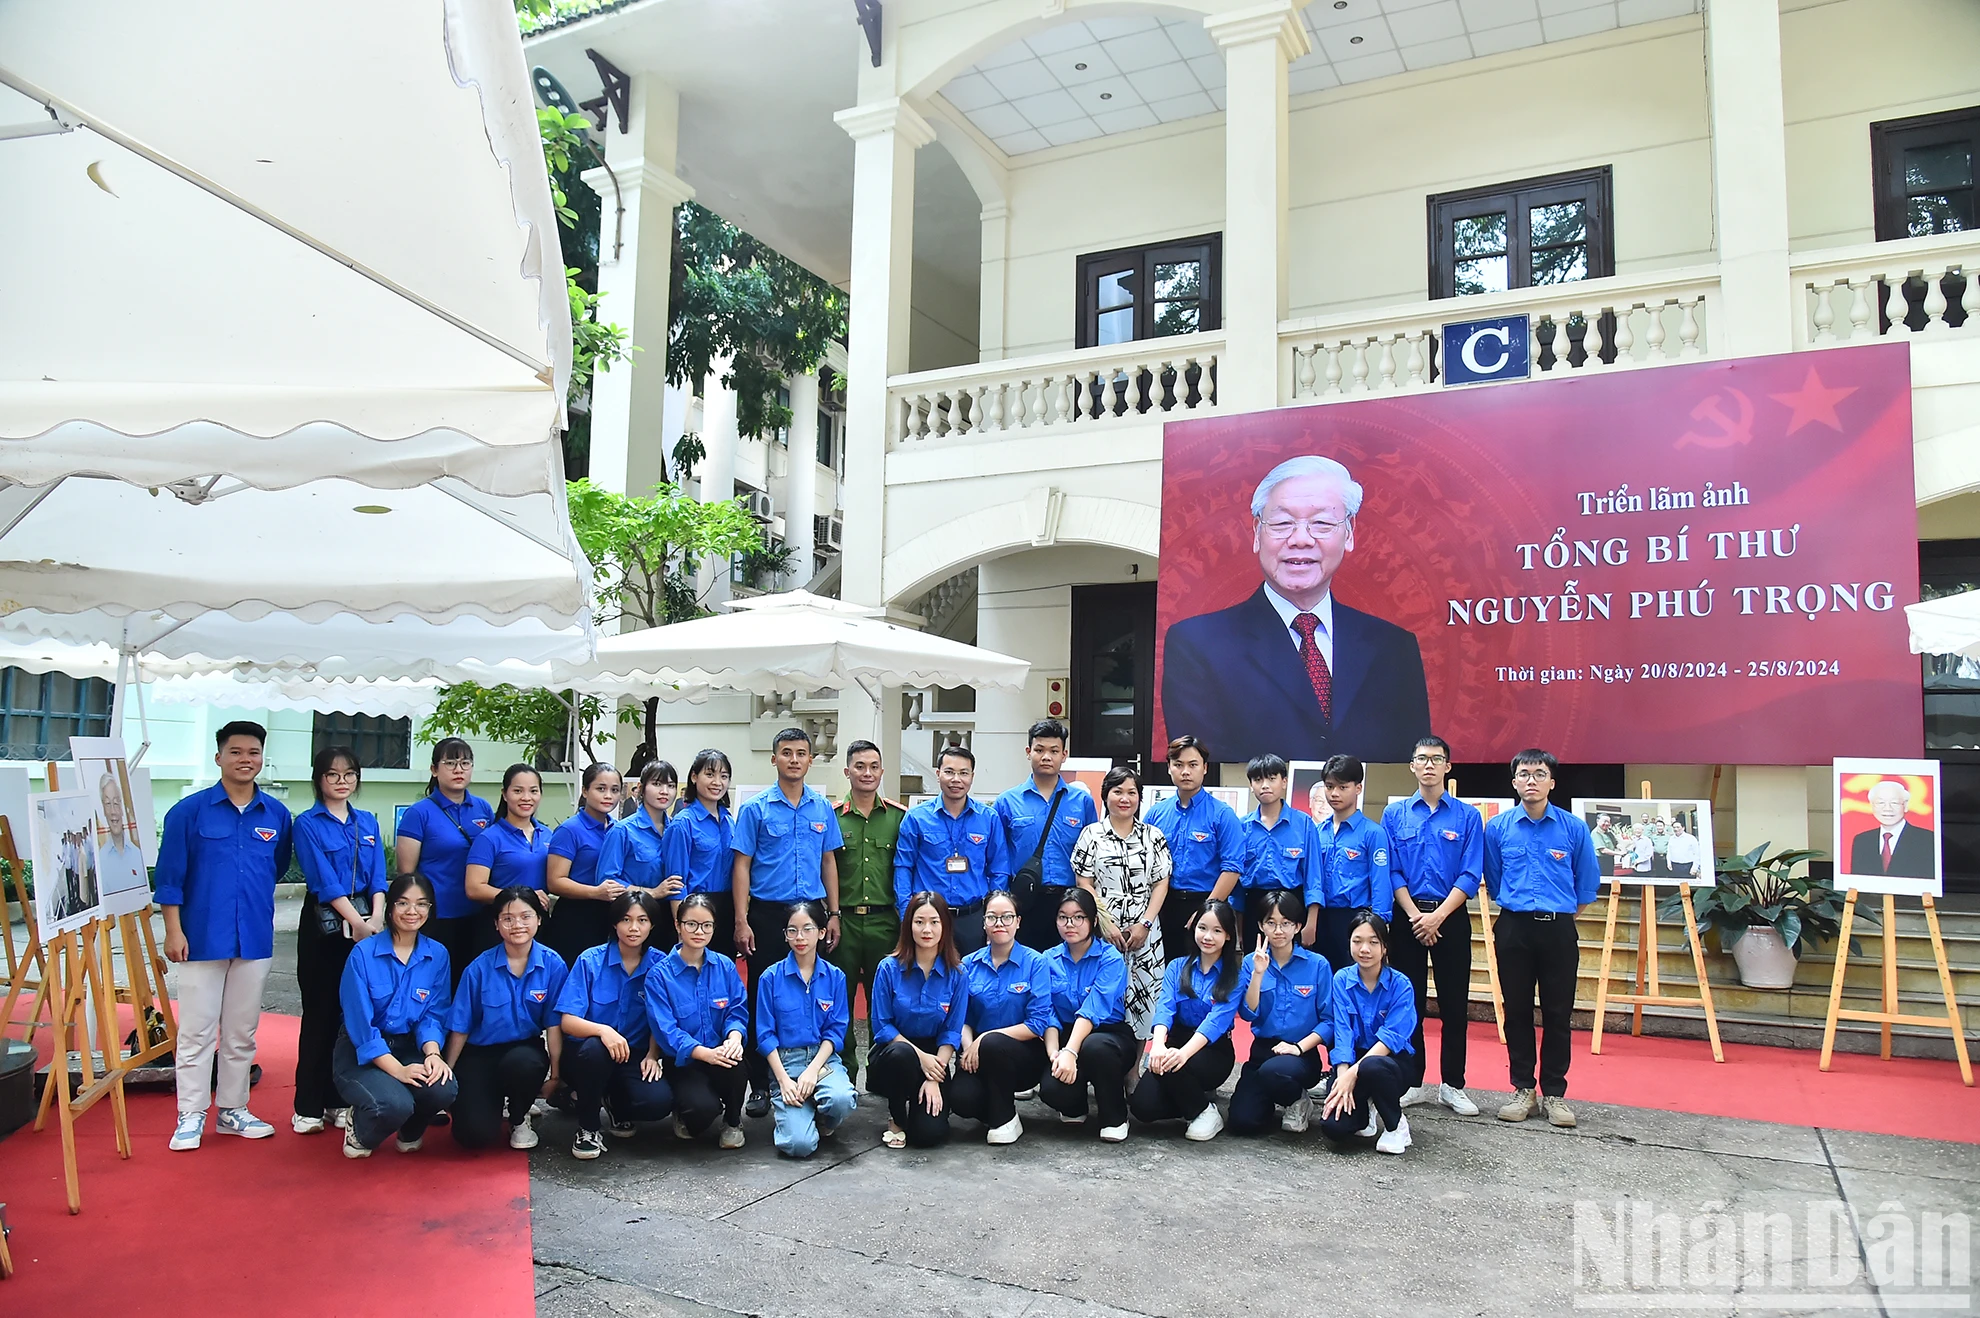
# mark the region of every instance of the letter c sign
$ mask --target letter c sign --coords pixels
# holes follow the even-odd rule
[[[1447,324],[1442,327],[1442,380],[1447,386],[1527,378],[1530,372],[1529,325],[1527,316],[1515,316]]]

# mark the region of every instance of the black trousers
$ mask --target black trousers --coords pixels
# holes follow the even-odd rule
[[[1147,1070],[1128,1097],[1129,1109],[1137,1120],[1147,1123],[1171,1119],[1192,1120],[1214,1101],[1215,1092],[1229,1076],[1235,1064],[1234,1044],[1228,1034],[1201,1049],[1178,1069],[1163,1075]],[[1181,1048],[1194,1037],[1194,1030],[1184,1027],[1170,1030],[1168,1042],[1170,1047]]]
[[[1574,916],[1570,913],[1537,913],[1503,910],[1495,929],[1496,958],[1504,1003],[1509,1075],[1513,1089],[1535,1089],[1534,996],[1537,987],[1541,1017],[1538,1089],[1545,1096],[1565,1096],[1571,1053],[1571,1023],[1577,984],[1579,944]]]
[[[1273,1050],[1279,1040],[1257,1037],[1230,1101],[1228,1125],[1232,1133],[1246,1135],[1263,1133],[1270,1128],[1276,1109],[1294,1105],[1326,1072],[1318,1052],[1299,1054],[1279,1054]]]
[[[1007,1124],[1016,1114],[1014,1094],[1038,1084],[1045,1073],[1048,1058],[1042,1039],[1017,1040],[1000,1032],[981,1035],[976,1072],[968,1072],[958,1068],[952,1076],[945,1096],[959,1117],[981,1121],[993,1128]]]
[[[1059,906],[1070,889],[1066,887],[1041,885],[1029,909],[1022,913],[1017,941],[1023,945],[1041,952],[1049,951],[1060,943],[1056,920]]]
[[[985,902],[979,901],[971,905],[952,908],[952,926],[955,944],[960,955],[966,956],[988,945],[983,920]]]
[[[1348,908],[1319,907],[1316,922],[1316,942],[1313,949],[1327,961],[1330,968],[1337,973],[1353,964],[1349,949],[1353,920],[1356,910]],[[1405,921],[1402,931],[1392,932],[1391,941],[1409,936]]]
[[[1436,944],[1427,948],[1414,937],[1402,912],[1390,940],[1390,962],[1410,979],[1414,987],[1418,1022],[1412,1038],[1413,1051],[1401,1060],[1409,1088],[1425,1083],[1427,1063],[1424,1035],[1424,1024],[1429,976],[1435,975],[1441,1023],[1440,1081],[1455,1088],[1465,1088],[1466,1038],[1472,957],[1470,908],[1461,906],[1444,921]]]
[[[615,941],[615,932],[610,916],[610,902],[602,899],[574,897],[558,897],[541,940],[564,959],[567,965],[574,964],[577,957],[590,948]]]
[[[563,1057],[563,1078],[574,1093],[576,1118],[580,1130],[596,1133],[601,1129],[601,1106],[608,1103],[615,1117],[623,1121],[659,1121],[675,1110],[675,1094],[667,1080],[647,1081],[639,1074],[644,1047],[633,1049],[625,1062],[615,1062],[602,1041],[594,1037],[567,1039]]]
[[[340,996],[341,975],[353,945],[343,934],[325,935],[317,927],[318,902],[312,896],[304,901],[298,928],[297,977],[302,1004],[295,1077],[294,1113],[303,1117],[323,1118],[327,1106],[342,1105],[334,1083],[333,1054],[342,1026]]]
[[[1141,1042],[1125,1022],[1096,1027],[1084,1040],[1077,1055],[1077,1077],[1070,1084],[1057,1080],[1048,1069],[1040,1082],[1040,1099],[1063,1115],[1083,1118],[1088,1112],[1087,1088],[1090,1084],[1100,1124],[1103,1128],[1122,1125],[1129,1119],[1125,1080],[1140,1056]]]
[[[755,950],[746,958],[749,1013],[745,1068],[750,1088],[767,1095],[772,1089],[767,1056],[759,1051],[757,1044],[758,987],[761,976],[785,958],[789,951],[783,932],[786,925],[788,903],[764,900],[752,897],[749,904],[748,919],[755,941]]]
[[[915,1147],[936,1147],[946,1143],[950,1132],[948,1115],[950,1087],[944,1086],[944,1110],[938,1114],[930,1112],[919,1091],[925,1080],[915,1049],[928,1053],[938,1051],[934,1038],[914,1040],[898,1037],[872,1050],[867,1063],[867,1082],[869,1091],[887,1100],[891,1120],[906,1133],[908,1145]]]
[[[668,1078],[672,1085],[676,1114],[692,1135],[699,1136],[707,1132],[719,1117],[729,1126],[740,1125],[746,1095],[747,1077],[743,1066],[717,1067],[697,1060],[669,1067]]]
[[[551,1062],[541,1036],[503,1044],[465,1046],[454,1069],[459,1092],[453,1108],[452,1137],[463,1148],[480,1149],[496,1144],[502,1139],[505,1111],[511,1124],[526,1117],[548,1074]]]
[[[1357,1137],[1367,1126],[1371,1107],[1382,1119],[1387,1128],[1395,1129],[1402,1119],[1400,1096],[1409,1087],[1401,1059],[1391,1055],[1362,1058],[1359,1065],[1352,1108],[1320,1121],[1321,1129],[1331,1139],[1342,1141]]]
[[[447,951],[449,957],[451,988],[456,989],[467,966],[478,950],[475,941],[477,934],[473,926],[477,919],[493,927],[485,910],[478,908],[464,916],[445,918],[434,917],[421,929],[421,933],[437,942]]]
[[[1187,955],[1195,948],[1193,926],[1209,897],[1207,892],[1180,891],[1171,885],[1166,895],[1159,917],[1163,935],[1164,955],[1171,958]]]

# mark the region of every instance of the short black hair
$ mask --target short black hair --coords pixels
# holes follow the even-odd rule
[[[1434,749],[1442,752],[1447,759],[1452,758],[1453,753],[1448,743],[1441,738],[1434,735],[1427,735],[1418,739],[1414,746],[1413,750]]]
[[[1174,763],[1182,753],[1188,750],[1196,750],[1207,765],[1212,762],[1205,744],[1201,739],[1191,734],[1184,734],[1171,739],[1166,749],[1165,762]]]
[[[1516,754],[1511,761],[1511,769],[1515,774],[1523,766],[1542,765],[1549,771],[1550,777],[1559,768],[1559,762],[1553,754],[1541,748],[1528,748]]]
[[[791,742],[802,742],[809,749],[812,744],[811,739],[808,733],[800,728],[794,726],[785,728],[777,733],[773,739],[771,750],[773,755],[783,744]]]
[[[1281,755],[1266,753],[1253,758],[1247,763],[1247,780],[1254,782],[1273,777],[1284,777],[1290,774],[1290,765]]]
[[[882,754],[877,744],[869,740],[855,740],[847,746],[845,754],[845,761],[848,765],[852,758],[863,752],[870,751],[880,757]]]
[[[936,767],[939,771],[943,759],[954,755],[963,759],[974,769],[976,762],[972,749],[962,744],[948,744],[943,746],[936,756]]]
[[[267,739],[267,730],[262,724],[249,720],[235,720],[227,723],[218,729],[215,735],[216,752],[223,750],[230,739],[237,736],[248,736],[264,747]]]
[[[1323,783],[1329,781],[1359,784],[1365,782],[1365,771],[1363,763],[1356,757],[1344,754],[1338,754],[1329,758],[1322,767],[1321,775]]]
[[[1064,723],[1054,718],[1045,718],[1032,723],[1028,729],[1026,742],[1027,746],[1041,739],[1051,740],[1055,739],[1064,744],[1069,743],[1069,733]]]

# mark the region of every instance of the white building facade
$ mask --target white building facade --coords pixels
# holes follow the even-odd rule
[[[600,84],[587,50],[630,75],[627,116],[604,134],[627,212],[621,227],[605,188],[606,307],[651,358],[665,349],[668,213],[690,195],[850,292],[842,446],[822,465],[798,381],[788,448],[734,443],[716,395],[704,396],[705,490],[764,489],[791,542],[818,516],[843,516],[837,592],[1034,663],[1023,694],[904,693],[901,717],[880,720],[890,763],[922,772],[942,738],[971,741],[986,786],[1019,779],[1023,728],[1048,712],[1071,719],[1075,754],[1145,758],[1151,717],[1163,422],[1436,388],[1428,346],[1443,321],[1508,311],[1532,316],[1539,376],[1789,352],[1901,336],[1911,341],[1917,501],[1927,579],[1971,572],[1958,545],[1980,531],[1980,292],[1972,178],[1980,71],[1980,9],[1962,0],[1043,0],[883,0],[869,32],[848,0],[737,7],[714,0],[634,0],[529,38],[524,51],[583,97]],[[1739,846],[1826,839],[1826,766],[1628,766],[1667,795],[1717,794]],[[601,377],[593,423],[593,478],[646,481],[667,428],[663,371],[647,366]],[[736,697],[662,733],[662,754],[691,754],[697,735],[721,746],[767,716]],[[1955,683],[1928,684],[1928,736],[1955,761],[1966,723]],[[1608,360],[1558,361],[1540,343],[1600,321]],[[874,724],[863,695],[818,725],[844,738]]]

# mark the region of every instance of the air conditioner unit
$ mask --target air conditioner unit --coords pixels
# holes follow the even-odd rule
[[[843,518],[837,515],[814,515],[814,533],[815,547],[818,551],[830,553],[842,552],[843,545]]]
[[[742,496],[746,510],[757,521],[767,523],[772,519],[772,507],[770,495],[766,492],[750,489],[743,492]]]

